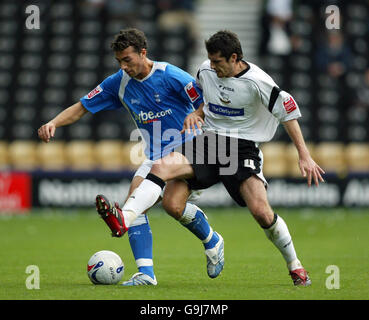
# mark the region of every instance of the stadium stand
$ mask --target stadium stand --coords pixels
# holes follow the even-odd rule
[[[65,170],[67,163],[65,149],[65,143],[62,141],[54,141],[51,143],[38,143],[36,150],[40,169],[47,170]]]
[[[0,169],[7,169],[9,166],[9,160],[8,147],[8,143],[4,141],[0,141]]]
[[[38,161],[37,154],[36,150],[37,142],[30,140],[17,140],[10,143],[8,147],[9,161],[15,170],[31,170],[37,168],[39,164]]]
[[[133,165],[128,157],[130,148],[129,137],[134,127],[129,116],[125,113],[107,112],[103,114],[87,115],[73,126],[57,129],[54,143],[37,146],[37,128],[46,121],[90,91],[105,77],[118,70],[109,46],[113,35],[126,26],[135,26],[145,31],[148,37],[151,59],[166,60],[188,70],[188,56],[193,50],[193,39],[189,38],[186,28],[174,28],[164,31],[159,28],[158,20],[165,10],[150,0],[134,0],[135,12],[125,19],[108,5],[95,7],[92,1],[80,1],[66,0],[59,2],[42,0],[24,1],[2,0],[0,7],[0,168],[29,169],[61,169],[66,162],[70,168],[81,169],[93,168],[110,169]],[[349,57],[349,64],[341,77],[334,77],[325,69],[320,69],[318,61],[327,43],[325,23],[325,2],[301,0],[295,2],[293,18],[288,22],[288,33],[291,43],[291,52],[286,55],[268,52],[266,47],[260,51],[258,63],[275,78],[282,88],[294,95],[300,106],[303,116],[300,121],[304,136],[324,168],[337,171],[360,170],[368,171],[369,111],[369,66],[367,57],[369,53],[369,8],[367,2],[356,0],[347,2],[337,1],[341,14],[341,40]],[[289,165],[296,155],[291,151],[287,134],[281,128],[272,143],[264,146],[265,158],[273,157],[272,167],[265,167],[265,175],[298,175],[298,169]],[[25,9],[28,4],[38,5],[41,13],[41,24],[38,30],[27,29],[24,22],[26,18]],[[117,159],[117,145],[122,145],[122,159]],[[275,153],[283,142],[284,153]],[[97,155],[95,150],[101,150],[110,156]],[[259,42],[268,41],[264,36]],[[54,163],[48,162],[52,156]]]
[[[116,140],[99,140],[95,145],[95,154],[100,168],[104,170],[112,170],[123,169],[125,165],[123,161],[123,142]]]
[[[135,142],[125,142],[123,146],[122,157],[123,164],[127,167],[131,168],[132,169],[137,169],[139,166],[146,158],[143,151],[143,145],[140,141],[139,143]]]
[[[327,4],[314,1],[298,1],[295,7],[294,16],[288,24],[288,31],[291,41],[292,49],[288,55],[279,55],[268,52],[265,48],[260,52],[262,57],[262,64],[266,70],[272,74],[285,90],[291,92],[299,103],[303,116],[301,122],[304,134],[307,140],[314,142],[327,141],[341,141],[347,143],[353,141],[369,141],[368,128],[363,124],[367,119],[367,111],[361,121],[353,115],[355,108],[356,90],[361,86],[363,74],[368,67],[367,55],[369,42],[367,23],[368,19],[368,5],[363,1],[338,2],[341,14],[341,30],[328,30],[325,26],[325,21],[328,15],[324,12]],[[329,59],[343,64],[346,68],[341,75],[335,76],[329,63]],[[335,46],[334,51],[342,50],[336,57],[329,56],[327,45]],[[279,139],[288,140],[288,136],[283,132]],[[328,61],[329,66],[323,65]],[[267,42],[267,37],[262,40]]]
[[[346,146],[345,151],[346,161],[347,165],[347,169],[351,172],[369,172],[369,144],[367,143],[350,143]]]
[[[283,177],[287,175],[288,171],[288,164],[286,160],[286,142],[274,142],[272,143],[267,143],[261,146],[261,149],[263,153],[264,159],[263,171],[265,176],[272,177]]]
[[[97,160],[95,157],[94,149],[95,143],[91,140],[73,140],[66,144],[65,151],[67,162],[67,168],[75,170],[93,170],[97,168]]]
[[[316,160],[324,170],[328,173],[335,172],[341,174],[345,174],[347,170],[345,154],[345,145],[340,142],[320,142],[315,147],[315,156]]]

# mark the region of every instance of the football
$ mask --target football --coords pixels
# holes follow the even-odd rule
[[[122,260],[119,255],[111,251],[106,250],[102,250],[92,255],[88,262],[87,267],[87,274],[89,278],[93,284],[103,284],[105,285],[116,284],[122,279],[124,272],[124,264]]]

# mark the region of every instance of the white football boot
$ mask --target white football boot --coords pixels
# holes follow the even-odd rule
[[[220,274],[224,267],[224,241],[222,237],[219,233],[216,234],[220,237],[217,243],[213,248],[205,250],[205,252],[207,260],[207,272],[209,277],[211,278],[215,278]]]
[[[156,277],[152,278],[146,274],[142,273],[143,272],[140,272],[136,273],[128,280],[122,283],[123,286],[130,286],[149,285],[157,285],[157,282]]]

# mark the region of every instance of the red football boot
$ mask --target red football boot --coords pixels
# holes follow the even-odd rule
[[[308,275],[308,274],[304,268],[299,268],[289,272],[289,274],[291,277],[293,281],[295,286],[307,286],[311,285],[311,281]]]
[[[121,237],[129,230],[126,226],[124,221],[124,217],[122,211],[117,202],[112,206],[109,200],[103,195],[96,195],[96,209],[99,214],[111,230],[113,237]]]

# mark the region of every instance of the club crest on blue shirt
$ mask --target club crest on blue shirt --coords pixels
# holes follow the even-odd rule
[[[139,105],[140,103],[140,99],[138,99],[132,98],[131,100],[131,104],[135,104]]]
[[[158,93],[155,93],[154,96],[156,102],[158,103],[162,102],[161,101],[160,97]]]

